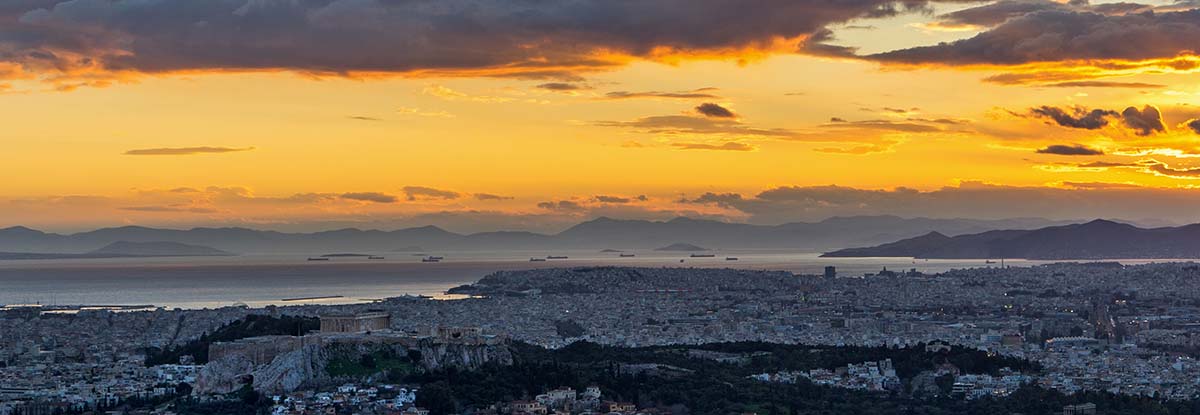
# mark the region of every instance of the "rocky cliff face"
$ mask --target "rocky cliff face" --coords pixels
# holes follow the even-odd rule
[[[507,344],[479,345],[452,343],[442,343],[431,341],[423,341],[418,346],[412,349],[420,353],[420,366],[427,370],[436,370],[448,367],[454,367],[470,369],[477,368],[485,364],[494,362],[505,365],[512,364],[513,357]]]
[[[416,370],[437,370],[449,367],[473,369],[489,363],[512,365],[512,355],[507,344],[470,344],[437,342],[431,339],[424,339],[412,344],[394,344],[363,342],[346,342],[304,345],[294,350],[279,354],[267,364],[257,365],[247,356],[233,355],[209,362],[199,374],[195,390],[201,394],[221,394],[233,392],[249,381],[257,391],[270,394],[286,393],[300,389],[326,386],[347,380],[343,378],[335,379],[326,370],[331,360],[338,359],[357,361],[363,356],[385,351],[394,355],[420,357],[414,363]]]

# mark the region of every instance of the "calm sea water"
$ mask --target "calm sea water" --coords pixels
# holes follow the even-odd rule
[[[360,302],[409,294],[439,296],[451,287],[474,282],[493,271],[596,265],[614,265],[656,267],[720,267],[780,270],[806,274],[820,274],[827,265],[836,266],[841,276],[857,276],[882,269],[903,270],[914,268],[923,272],[938,272],[950,269],[991,266],[983,260],[916,260],[900,258],[819,258],[819,254],[772,251],[723,251],[714,258],[689,258],[687,253],[639,253],[635,258],[619,258],[617,254],[592,251],[554,252],[570,259],[530,262],[529,257],[545,257],[547,252],[514,252],[435,253],[446,257],[441,263],[422,263],[419,257],[407,254],[385,253],[386,259],[334,258],[329,261],[307,261],[307,256],[251,255],[233,257],[26,261],[0,261],[0,305],[29,304],[90,305],[150,305],[185,308],[213,308],[241,303],[252,306],[316,303],[327,304]],[[1040,261],[1009,260],[1006,264],[1012,266],[1030,266]],[[315,297],[329,298],[296,301],[284,300]],[[738,261],[728,261],[725,257],[737,257]]]

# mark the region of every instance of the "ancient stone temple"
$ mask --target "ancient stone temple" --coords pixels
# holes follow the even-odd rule
[[[327,315],[320,317],[320,331],[323,333],[361,333],[365,332],[389,329],[391,324],[391,318],[389,313],[378,311],[368,311],[366,312],[351,314]]]

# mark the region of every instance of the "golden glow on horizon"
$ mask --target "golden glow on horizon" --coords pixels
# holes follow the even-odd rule
[[[659,47],[639,57],[617,50],[592,51],[582,63],[530,62],[474,69],[426,69],[398,73],[193,70],[155,74],[108,72],[84,65],[45,76],[14,65],[0,66],[7,93],[0,95],[0,111],[6,115],[5,146],[0,175],[9,178],[0,194],[3,225],[32,224],[66,228],[106,223],[172,223],[364,220],[428,213],[481,211],[531,215],[577,214],[537,205],[565,201],[611,210],[602,212],[668,211],[745,218],[749,214],[724,206],[680,203],[706,192],[752,195],[781,186],[839,186],[862,189],[906,188],[929,191],[966,184],[1084,190],[1080,183],[1138,186],[1183,193],[1200,183],[1198,135],[1185,123],[1200,116],[1197,100],[1200,57],[1188,54],[1166,59],[1065,61],[1003,66],[891,65],[793,54],[807,38],[779,38],[745,47],[693,50]],[[1066,128],[1029,112],[1042,106],[1120,111],[1148,105],[1161,109],[1164,130],[1138,136],[1114,114],[1094,129]],[[916,45],[971,35],[965,32],[943,33],[907,15],[881,31],[904,34],[884,42]],[[1102,154],[1067,156],[1038,151],[1054,145],[1080,146]],[[718,104],[736,116],[707,118],[694,109],[702,103]],[[131,150],[175,149],[188,155],[127,155]],[[413,186],[452,192],[456,197],[407,194]],[[341,197],[349,193],[391,196],[395,203]],[[636,200],[608,205],[597,201],[599,194]],[[852,42],[866,35],[846,29],[837,35]]]

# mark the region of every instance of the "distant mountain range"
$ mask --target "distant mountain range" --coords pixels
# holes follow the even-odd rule
[[[429,226],[390,231],[347,229],[310,233],[288,233],[240,228],[197,228],[186,230],[161,229],[133,226],[110,228],[72,234],[47,233],[23,227],[0,228],[0,251],[13,252],[66,253],[88,252],[116,242],[171,242],[208,247],[227,252],[252,253],[388,252],[422,247],[426,251],[463,250],[492,250],[583,249],[619,248],[625,250],[650,249],[676,243],[686,243],[714,249],[754,248],[761,249],[786,249],[805,252],[818,252],[845,246],[864,246],[917,236],[933,231],[950,236],[1000,229],[1031,229],[1077,222],[1029,218],[994,220],[906,218],[892,216],[833,217],[819,222],[775,225],[755,225],[683,218],[662,221],[624,220],[600,218],[581,223],[557,234],[547,234],[513,231],[460,234]]]
[[[997,230],[951,237],[936,231],[924,235],[870,247],[844,249],[826,253],[824,257],[908,257],[938,259],[984,259],[1015,258],[1053,260],[1074,259],[1118,259],[1163,258],[1191,259],[1200,258],[1200,224],[1146,229],[1127,224],[1106,220],[1095,220],[1087,223],[1047,227],[1031,230]]]
[[[231,256],[235,254],[207,247],[171,242],[139,242],[117,241],[98,249],[83,253],[56,253],[34,252],[0,252],[0,260],[72,259],[122,258],[137,257],[179,257],[202,256]]]

